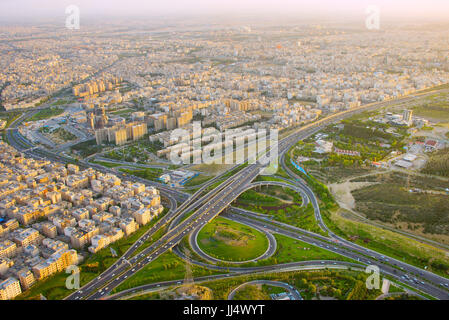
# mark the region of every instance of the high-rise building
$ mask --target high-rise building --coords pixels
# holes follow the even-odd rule
[[[413,110],[411,110],[405,109],[403,112],[403,119],[406,123],[410,124],[412,122]]]
[[[113,133],[113,139],[109,141],[114,142],[115,142],[116,145],[122,145],[126,143],[128,135],[127,134],[127,130],[124,128],[120,128],[122,129],[114,130]]]
[[[88,123],[91,129],[94,130],[95,128],[95,117],[94,113],[89,113],[88,116]]]

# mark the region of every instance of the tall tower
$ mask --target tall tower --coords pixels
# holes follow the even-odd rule
[[[413,111],[414,110],[410,110],[406,109],[403,112],[403,120],[409,124],[410,125],[412,121]]]
[[[88,122],[91,129],[94,130],[95,128],[95,115],[91,112],[90,114],[89,112],[88,118]]]

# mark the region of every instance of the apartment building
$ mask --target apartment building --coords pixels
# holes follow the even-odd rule
[[[36,265],[32,268],[32,270],[36,278],[40,280],[45,278],[57,272],[64,271],[67,267],[76,263],[78,259],[77,252],[74,250],[61,249],[51,255],[48,259],[43,262]]]
[[[20,282],[16,279],[12,277],[9,278],[0,283],[0,300],[9,300],[14,298],[22,293],[21,287],[20,286]]]
[[[32,228],[28,228],[19,232],[13,239],[16,244],[22,247],[25,247],[31,244],[38,244],[40,240],[40,235],[38,231]]]
[[[17,244],[9,240],[5,240],[1,242],[0,243],[0,258],[8,258],[12,257],[16,254],[17,250]]]

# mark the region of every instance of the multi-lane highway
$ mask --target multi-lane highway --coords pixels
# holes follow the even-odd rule
[[[218,187],[199,199],[199,193],[190,198],[163,185],[157,186],[161,192],[165,192],[176,199],[187,200],[176,212],[176,216],[186,213],[190,210],[197,209],[192,214],[172,227],[160,238],[136,255],[127,260],[122,258],[109,270],[67,298],[72,299],[98,299],[107,296],[114,288],[165,252],[175,246],[181,239],[194,230],[207,223],[227,208],[265,167],[257,163],[247,166],[226,180]],[[367,264],[373,263],[380,266],[383,272],[388,274],[399,281],[406,279],[401,277],[411,277],[412,285],[424,292],[440,299],[449,299],[448,291],[439,285],[442,281],[447,282],[445,278],[384,256],[334,235],[322,221],[317,199],[310,188],[288,168],[284,168],[293,177],[296,184],[302,187],[309,200],[314,205],[316,218],[321,227],[328,232],[331,238],[324,240],[319,240],[315,237],[298,236],[297,231],[278,228],[270,224],[240,215],[232,216],[244,223],[257,225],[270,231],[284,234],[293,237],[301,237],[302,240],[327,249]],[[299,140],[305,139],[326,126],[363,111],[386,106],[392,102],[383,102],[357,108],[332,115],[305,126],[280,141],[277,147],[281,156],[281,165],[286,151]],[[17,129],[11,128],[8,132],[8,140],[18,144],[21,150],[32,147],[17,133]],[[68,160],[61,156],[55,155],[43,150],[34,148],[25,151],[34,156],[40,156],[64,162]],[[411,101],[415,96],[395,100],[394,103]],[[335,247],[329,246],[329,241],[336,243]],[[281,266],[270,266],[275,269]],[[101,166],[99,170],[106,171]],[[134,176],[127,179],[136,179]]]
[[[307,270],[333,269],[336,270],[346,270],[350,268],[353,270],[363,270],[363,265],[343,261],[339,262],[322,260],[323,261],[305,261],[282,264],[273,266],[269,266],[261,268],[248,268],[246,271],[242,269],[238,276],[248,274],[253,275],[294,271]],[[131,297],[134,295],[140,295],[145,293],[172,287],[183,283],[183,280],[173,280],[169,281],[165,281],[148,284],[133,288],[121,291],[120,292],[109,296],[105,296],[103,299],[113,300],[124,299]],[[193,278],[193,280],[196,284],[210,281],[224,279],[235,276],[237,274],[224,273],[220,274],[200,277]]]
[[[189,232],[196,229],[200,225],[207,223],[229,206],[246,187],[260,172],[263,167],[259,164],[252,164],[243,169],[224,183],[225,187],[220,188],[219,192],[211,192],[211,195],[207,197],[207,202],[188,218],[175,228],[170,230],[165,236],[151,245],[147,251],[154,250],[145,259],[143,263],[147,264],[174,246]],[[296,142],[307,137],[320,130],[325,126],[362,111],[377,107],[386,105],[388,103],[383,103],[350,110],[319,120],[315,124],[306,126],[294,133],[279,142],[278,149],[282,155]],[[98,298],[103,296],[144,266],[139,265],[138,268],[131,269],[121,274],[98,292],[93,294],[90,298]],[[319,212],[315,215],[320,224],[332,236],[333,234],[325,225],[321,219]],[[319,208],[318,203],[312,192],[309,198]],[[360,249],[356,245],[349,243],[352,249],[371,251],[364,248]],[[437,293],[440,298],[444,296],[447,297],[447,293],[442,288],[443,294]],[[428,289],[430,293],[436,290],[430,283]],[[434,275],[438,280],[441,281],[442,277]],[[421,275],[430,276],[426,273],[421,273]],[[405,101],[413,98],[404,98]],[[87,294],[82,297],[90,296]]]
[[[259,164],[251,164],[246,167],[223,183],[218,189],[218,193],[216,190],[212,191],[207,195],[205,204],[198,209],[189,217],[174,228],[170,230],[161,238],[155,242],[142,253],[142,260],[136,265],[119,274],[113,279],[104,279],[101,283],[104,288],[93,293],[91,292],[76,293],[74,296],[79,299],[86,298],[93,299],[100,298],[107,294],[122,282],[166,251],[170,249],[174,246],[188,233],[211,220],[229,206],[246,187],[262,170],[263,166]],[[300,129],[294,133],[281,140],[277,148],[282,156],[294,143],[307,137],[322,129],[323,127],[360,112],[387,105],[387,102],[382,104],[370,105],[342,112],[320,120],[313,124],[308,125]],[[419,271],[422,278],[431,278],[425,280],[430,282],[418,286],[424,286],[424,291],[439,298],[449,298],[447,291],[435,287],[432,283],[437,283],[442,280],[442,277],[426,272]],[[347,244],[353,250],[361,250],[363,254],[373,252],[362,247],[357,246],[352,243]],[[313,204],[320,208],[313,192],[309,197]],[[316,216],[320,224],[326,230],[328,230],[321,218],[319,212]],[[412,268],[411,271],[417,268],[403,264],[403,269]],[[401,278],[392,273],[393,277]],[[329,235],[334,235],[329,229]],[[389,272],[386,267],[383,272]],[[404,98],[405,101],[413,98]],[[144,256],[147,252],[148,256]],[[383,260],[383,256],[379,255]]]

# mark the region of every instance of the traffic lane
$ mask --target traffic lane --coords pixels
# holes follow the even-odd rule
[[[161,238],[146,249],[139,255],[131,259],[130,258],[130,263],[134,265],[136,262],[138,268],[136,272],[142,268],[147,264],[152,261],[155,257],[166,251],[172,247],[178,242],[179,242],[187,231],[191,231],[192,227],[186,229],[184,233],[181,233],[173,238],[172,233],[176,234],[177,230],[170,232],[163,236],[164,239]],[[194,220],[201,216],[206,209],[200,209],[193,215],[180,225],[176,229],[184,229],[191,223],[189,219],[193,221]],[[253,176],[248,176],[258,168],[254,167],[249,169],[249,173],[242,172],[240,175],[248,179],[253,179]],[[113,286],[119,281],[123,281],[128,278],[129,274],[125,272],[112,283]],[[139,263],[136,261],[151,252],[155,250],[160,247],[162,247],[157,251],[144,260],[143,259],[144,263]],[[230,181],[231,187],[227,186],[223,189],[227,192],[231,190],[234,180],[238,179],[240,174],[237,174],[237,177]],[[111,280],[108,278],[103,278],[103,280],[97,284],[105,285],[106,280]],[[174,240],[168,244],[164,246],[162,245],[171,239]],[[94,294],[92,297],[94,298],[98,296]],[[206,215],[206,217],[210,217],[210,215]],[[211,198],[215,199],[217,196]],[[205,224],[205,221],[201,222]]]
[[[119,264],[126,263],[126,259],[128,259],[143,243],[145,241],[150,237],[154,235],[160,228],[166,224],[173,218],[176,213],[176,201],[171,200],[171,209],[169,213],[168,213],[134,243],[119,259],[106,270],[101,274],[94,279],[89,282],[89,286],[86,285],[79,289],[79,291],[87,290],[90,288],[103,278],[107,278],[108,273],[113,273]],[[67,297],[69,300],[73,295],[73,297],[77,296],[75,292]]]
[[[352,247],[348,247],[343,243],[339,244],[341,249],[337,247],[332,247],[325,242],[302,235],[300,239],[295,232],[288,231],[266,224],[264,226],[262,222],[256,221],[253,223],[261,225],[271,231],[288,236],[292,238],[297,238],[303,241],[320,247],[323,249],[334,252],[352,259],[360,261],[362,263],[370,265],[376,265],[380,268],[381,266],[381,272],[385,272],[394,277],[401,282],[404,280],[400,277],[410,274],[410,270],[405,269],[404,271],[399,270],[381,261],[373,261],[367,258],[363,255],[359,253],[354,253]],[[424,284],[420,282],[406,283],[410,285],[434,296],[439,299],[448,300],[449,298],[449,294],[447,291],[436,286],[430,281],[424,278]],[[240,217],[244,221],[248,219]]]
[[[141,269],[146,265],[162,254],[170,249],[180,241],[184,237],[185,233],[178,233],[178,235],[173,237],[169,232],[164,237],[172,240],[170,243],[163,246],[167,240],[162,238],[144,251],[141,255],[135,258],[141,258],[150,252],[155,251],[142,260],[133,271],[127,270],[107,285],[109,292],[128,277]],[[199,222],[198,218],[203,215],[203,212],[206,211],[204,219],[205,220],[199,223],[205,223],[217,215],[221,211],[213,211],[213,209],[217,209],[223,206],[217,204],[210,209],[199,209],[191,218],[196,221],[191,226],[187,227],[186,231],[191,231]],[[251,176],[259,167],[253,167],[246,173],[240,174],[244,177],[244,181],[251,181],[256,176]],[[100,297],[108,292],[100,290],[98,293],[92,295],[87,299],[94,299]],[[231,192],[233,186],[232,184],[224,188],[225,195]],[[187,221],[176,228],[184,229],[190,222]],[[219,198],[215,203],[219,203],[223,197]],[[134,261],[131,261],[134,265]],[[216,195],[213,199],[217,197]]]
[[[95,285],[95,280],[93,280],[94,282],[90,284],[90,286],[84,288],[90,289],[94,287]],[[108,277],[106,277],[104,273],[102,275],[103,279],[108,279]],[[104,281],[106,280],[102,280],[102,281],[98,283],[100,284],[104,283]],[[133,246],[136,250],[138,246],[136,245],[134,246]],[[164,221],[167,220],[166,218]],[[74,296],[76,295],[71,295]],[[135,251],[134,249],[133,251]],[[71,298],[70,296],[69,298]]]
[[[254,274],[270,272],[283,272],[288,271],[311,270],[316,270],[328,268],[333,269],[362,268],[362,265],[341,261],[336,264],[333,263],[336,261],[322,260],[316,261],[309,261],[295,262],[272,266],[245,268],[239,268],[238,272],[231,274],[228,273],[224,274],[215,275],[200,277],[192,279],[197,283],[212,280],[230,278],[247,274]],[[148,284],[125,290],[111,296],[101,295],[107,299],[116,299],[135,292],[148,290],[156,288],[161,288],[164,286],[169,287],[174,285],[181,284],[183,280],[174,280]],[[221,271],[226,271],[227,268],[221,267]],[[199,262],[191,261],[195,264]],[[319,263],[324,261],[324,264]]]

